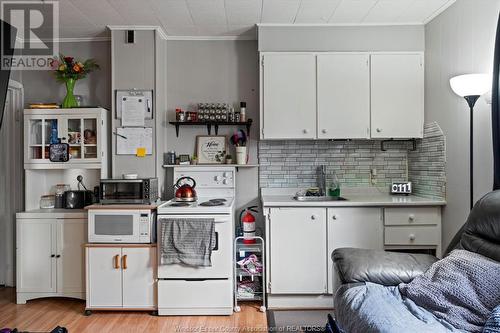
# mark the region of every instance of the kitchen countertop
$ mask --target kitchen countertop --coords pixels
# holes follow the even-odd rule
[[[264,207],[381,207],[404,206],[445,206],[447,201],[440,199],[427,198],[414,195],[405,196],[403,195],[391,195],[376,188],[370,188],[368,189],[342,189],[341,196],[348,200],[342,201],[329,201],[303,202],[292,199],[298,189],[261,189],[261,200]]]
[[[149,204],[96,204],[90,205],[85,207],[85,210],[95,210],[99,209],[112,210],[138,210],[142,209],[147,210],[153,210],[158,209],[156,208],[165,202],[166,201],[159,201],[154,203],[147,205]]]
[[[16,218],[25,219],[29,218],[36,219],[46,218],[65,219],[63,218],[70,219],[87,219],[87,212],[83,209],[34,209],[29,211],[20,212],[16,214]]]

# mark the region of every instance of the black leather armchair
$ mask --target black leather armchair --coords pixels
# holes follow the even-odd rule
[[[363,304],[366,298],[370,298],[368,291],[373,289],[371,283],[387,287],[388,293],[399,293],[397,286],[401,283],[409,283],[417,276],[424,272],[439,259],[431,255],[419,254],[410,254],[350,248],[341,248],[333,251],[332,257],[336,274],[334,283],[338,282],[342,283],[334,296],[334,304],[337,320],[345,329],[349,328],[351,333],[362,332],[377,332],[401,332],[396,328],[391,328],[395,323],[383,323],[387,318],[383,316],[374,318],[369,315],[371,310]],[[477,202],[464,225],[459,231],[450,244],[445,252],[445,256],[453,250],[458,248],[477,253],[496,261],[500,261],[500,190],[487,194]],[[377,298],[374,303],[372,297],[371,306],[386,306],[387,313],[392,313],[394,309],[389,309],[387,304]],[[415,324],[428,323],[424,319]],[[420,327],[424,332],[430,329]],[[361,295],[360,299],[354,296]]]
[[[416,276],[423,273],[438,259],[433,256],[422,254],[410,254],[349,248],[341,248],[333,251],[332,256],[336,271],[342,283],[371,282],[387,286],[396,285],[402,282],[409,282]],[[481,254],[494,260],[500,261],[500,189],[487,194],[477,202],[463,227],[459,230],[446,250],[445,255],[455,248],[460,248]]]

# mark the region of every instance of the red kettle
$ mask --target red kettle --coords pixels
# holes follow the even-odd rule
[[[195,189],[196,183],[194,179],[190,177],[185,176],[178,179],[177,183],[174,185],[175,193],[175,201],[193,202],[197,200],[197,197]],[[187,183],[186,181],[193,183],[191,184]]]

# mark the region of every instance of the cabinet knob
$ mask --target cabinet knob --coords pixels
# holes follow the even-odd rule
[[[381,128],[377,128],[376,130],[378,133],[382,132],[382,129]]]
[[[338,216],[337,218],[337,215],[333,215],[332,218],[333,220],[337,220]]]
[[[55,254],[52,254],[51,257],[54,258],[55,256]]]
[[[115,269],[119,269],[120,267],[119,260],[119,256],[118,254],[113,257],[114,263],[114,267]]]
[[[316,215],[312,215],[311,218],[311,220],[316,220],[317,218],[317,216]]]
[[[56,258],[60,258],[62,256],[60,255],[56,255]]]
[[[410,234],[409,237],[410,240],[413,241],[414,241],[416,237],[415,236],[414,234]]]
[[[410,215],[409,216],[409,221],[413,222],[415,220],[415,216],[416,215],[412,214]]]
[[[309,132],[308,129],[303,129],[303,133],[306,134]]]
[[[322,129],[322,133],[325,134],[328,132],[327,129]]]

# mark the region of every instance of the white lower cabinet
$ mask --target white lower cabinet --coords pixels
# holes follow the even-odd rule
[[[87,245],[86,250],[86,257],[87,309],[155,309],[155,278],[156,252],[155,247],[149,245],[128,247],[101,245]]]
[[[326,262],[327,258],[326,237],[326,208],[270,208],[270,266],[270,293],[275,294],[324,294],[327,290],[327,279]]]
[[[328,235],[328,293],[331,294],[335,293],[338,286],[334,286],[333,279],[334,275],[333,268],[333,262],[331,258],[331,254],[335,249],[346,247],[382,250],[384,246],[383,234],[384,232],[382,208],[367,208],[359,207],[353,208],[342,207],[338,208],[328,208],[328,224],[327,222]]]
[[[87,229],[87,219],[23,218],[17,220],[17,243],[16,247],[17,267],[17,304],[23,304],[30,299],[53,296],[83,298],[85,290],[84,281],[84,258],[83,245],[86,241]]]

